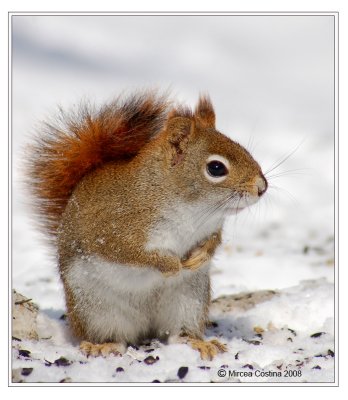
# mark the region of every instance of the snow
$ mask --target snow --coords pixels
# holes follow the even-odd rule
[[[13,221],[12,284],[17,291],[34,300],[40,307],[40,341],[14,341],[12,367],[24,382],[150,382],[157,380],[164,382],[296,382],[329,383],[338,380],[334,373],[335,353],[334,304],[334,158],[333,103],[333,22],[327,17],[221,17],[184,17],[179,21],[173,17],[58,17],[14,16],[13,57]],[[56,110],[57,103],[68,108],[84,98],[90,98],[97,103],[108,100],[123,91],[154,86],[164,89],[171,87],[173,97],[193,106],[200,91],[209,92],[216,107],[218,128],[250,149],[264,170],[270,169],[278,160],[296,150],[286,161],[268,175],[284,174],[270,178],[270,188],[261,202],[226,222],[223,245],[216,255],[211,273],[214,297],[266,290],[276,291],[274,296],[247,309],[234,309],[224,312],[212,305],[211,318],[218,326],[207,329],[206,338],[217,337],[228,346],[228,351],[211,361],[202,361],[197,352],[183,344],[164,345],[155,341],[148,346],[130,347],[124,357],[86,358],[78,349],[78,344],[70,335],[65,321],[60,319],[65,310],[63,290],[57,273],[54,254],[36,229],[23,186],[22,160],[28,143],[37,123]],[[282,376],[256,376],[256,371],[280,371]],[[228,371],[251,372],[252,376],[228,376]],[[178,374],[179,367],[188,367],[188,373],[180,380]],[[301,376],[285,376],[285,370],[301,372]],[[226,378],[217,376],[222,365],[227,372]],[[157,361],[150,365],[143,361],[151,355]],[[22,368],[34,368],[27,376],[21,375]],[[19,354],[19,349],[31,351],[29,358]],[[67,358],[69,365],[56,361],[61,357]],[[322,332],[317,338],[310,336]]]
[[[248,310],[236,310],[232,312],[221,312],[213,304],[211,317],[216,325],[206,331],[207,339],[218,338],[228,345],[228,352],[220,354],[210,361],[200,359],[200,355],[185,344],[166,345],[154,340],[149,344],[137,347],[129,347],[125,355],[93,358],[88,358],[79,352],[77,344],[69,335],[66,322],[54,316],[42,313],[39,318],[39,336],[44,339],[37,341],[24,340],[20,342],[15,342],[13,369],[32,368],[32,373],[25,378],[25,382],[139,382],[180,382],[177,371],[182,367],[188,367],[188,373],[182,380],[186,382],[334,382],[334,343],[333,312],[333,285],[323,280],[306,281],[296,286],[279,292],[271,300],[265,301]],[[251,372],[251,377],[229,377],[229,371]],[[156,361],[152,364],[147,364],[146,359],[150,356]],[[228,374],[222,378],[217,372],[222,369]],[[269,371],[281,375],[261,376]],[[28,350],[30,354],[20,355],[19,350]],[[60,365],[58,360],[63,357],[67,365]],[[296,375],[286,377],[287,373]]]

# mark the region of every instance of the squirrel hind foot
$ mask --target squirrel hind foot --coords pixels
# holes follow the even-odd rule
[[[199,350],[200,354],[202,360],[211,360],[219,353],[227,352],[227,348],[226,346],[215,339],[214,340],[206,341],[198,339],[189,338],[187,342],[194,350]]]
[[[211,360],[219,353],[223,353],[228,351],[227,346],[221,343],[215,339],[208,341],[195,337],[191,336],[183,335],[176,335],[169,338],[168,342],[169,344],[176,343],[183,343],[188,344],[192,348],[199,351],[202,360]]]
[[[115,355],[123,355],[126,351],[126,346],[122,343],[117,343],[107,342],[109,343],[96,344],[86,341],[82,341],[80,344],[80,349],[87,357],[91,356],[96,357],[101,356],[106,357],[112,354]]]

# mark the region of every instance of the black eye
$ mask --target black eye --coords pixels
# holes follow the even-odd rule
[[[207,164],[207,170],[210,175],[214,177],[220,177],[224,176],[228,174],[228,170],[223,162],[215,160],[211,161]]]

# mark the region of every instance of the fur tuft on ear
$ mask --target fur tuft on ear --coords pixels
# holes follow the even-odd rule
[[[215,114],[213,106],[209,97],[210,96],[204,95],[206,96],[200,96],[199,101],[197,105],[194,113],[194,117],[199,125],[203,127],[204,128],[215,128]]]

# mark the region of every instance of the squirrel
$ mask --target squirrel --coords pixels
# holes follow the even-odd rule
[[[200,96],[196,109],[172,105],[168,97],[147,91],[123,97],[97,109],[82,105],[76,114],[61,112],[59,123],[46,123],[31,145],[28,160],[28,181],[35,198],[35,204],[45,235],[52,239],[57,249],[59,272],[64,288],[69,325],[73,335],[79,339],[81,350],[88,356],[124,354],[129,344],[137,344],[155,338],[165,343],[186,343],[198,351],[203,359],[211,359],[218,353],[227,351],[226,345],[214,339],[207,342],[203,337],[207,324],[211,292],[209,270],[212,258],[221,241],[221,231],[226,215],[234,214],[255,203],[267,191],[267,182],[259,165],[244,147],[215,129],[215,114],[209,95]]]

